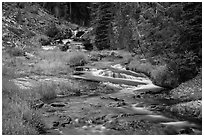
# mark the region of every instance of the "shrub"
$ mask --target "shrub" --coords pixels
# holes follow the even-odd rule
[[[24,56],[25,55],[25,51],[21,48],[20,48],[14,47],[16,48],[12,48],[8,50],[8,53],[12,56]]]
[[[12,78],[16,76],[15,71],[12,67],[10,67],[3,65],[2,68],[2,76],[5,77],[12,77]]]
[[[163,87],[169,88],[173,88],[177,86],[178,86],[178,78],[174,73],[173,71],[170,71],[168,67],[166,66],[168,65],[164,65],[162,66],[156,66],[155,69],[154,68],[151,72],[151,78],[155,84]]]
[[[24,112],[23,115],[23,120],[27,123],[32,127],[36,129],[39,133],[39,134],[44,133],[45,133],[45,124],[41,116],[37,111],[38,110],[33,110],[29,109],[29,110]]]
[[[138,60],[134,60],[136,59],[132,60],[128,66],[129,69],[134,71],[143,73],[149,76],[150,76],[151,72],[154,68],[154,67],[151,63],[147,62],[142,62]]]
[[[102,54],[101,56],[100,52],[96,51],[91,51],[90,54],[90,60],[94,61],[98,61],[98,60],[102,59]]]
[[[72,31],[70,29],[66,28],[58,28],[60,29],[57,35],[55,35],[54,39],[69,39],[72,35]]]
[[[161,61],[160,62],[162,63],[154,63],[156,62],[152,59],[145,60],[141,60],[140,57],[135,57],[134,60],[132,60],[128,66],[128,68],[134,71],[143,73],[149,76],[152,80],[154,84],[164,87],[169,88],[173,88],[177,86],[179,84],[178,77],[175,72],[176,71],[171,70],[170,67],[163,63],[165,62]],[[159,65],[154,65],[151,63],[157,64]]]
[[[66,65],[65,62],[61,61],[56,61],[58,60],[51,62],[53,61],[49,61],[45,60],[43,61],[42,61],[36,64],[35,67],[34,69],[33,67],[33,71],[40,74],[44,74],[48,75],[55,74],[64,73],[66,74],[70,72],[71,71],[69,67],[69,66]]]
[[[185,52],[184,54],[174,55],[174,58],[167,60],[170,62],[168,63],[170,68],[176,72],[179,77],[179,82],[181,83],[186,81],[194,77],[198,74],[200,66],[202,65],[202,61],[195,53],[191,52]]]
[[[60,32],[58,28],[57,28],[55,24],[53,24],[48,27],[46,32],[45,33],[46,35],[52,38],[53,38]]]
[[[69,82],[64,83],[60,83],[58,87],[60,92],[59,94],[64,95],[68,95],[66,96],[70,95],[74,95],[72,94],[78,95],[76,94],[81,94],[81,89],[80,91],[81,85],[80,84],[82,83],[74,82],[69,81]]]
[[[84,64],[88,63],[88,56],[82,52],[71,52],[71,55],[70,53],[69,57],[67,61],[67,65],[68,64],[72,67],[81,66],[86,65]]]
[[[83,44],[86,50],[93,50],[93,45],[90,40],[85,40],[84,39]]]
[[[5,118],[4,114],[3,116],[2,125],[2,134],[5,135],[35,135],[39,134],[36,130],[35,128],[31,127],[30,126],[28,123],[26,125],[24,122],[21,118],[22,117],[15,117]]]
[[[43,83],[45,84],[41,84],[38,89],[38,92],[41,96],[41,100],[44,101],[48,101],[53,99],[57,97],[56,86],[54,83]]]
[[[49,45],[50,43],[50,42],[49,38],[43,37],[39,39],[39,43],[40,42],[42,46]]]
[[[53,51],[42,51],[38,52],[40,57],[43,59],[44,60],[42,60],[36,64],[34,68],[33,69],[34,72],[39,72],[45,74],[52,74],[67,73],[71,72],[71,70],[69,66],[67,64],[68,59],[69,61],[69,56],[70,56],[67,52]]]

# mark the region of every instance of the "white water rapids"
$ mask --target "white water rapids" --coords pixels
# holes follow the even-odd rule
[[[104,84],[121,88],[127,88],[132,90],[133,91],[140,91],[144,92],[146,91],[157,92],[162,90],[165,89],[161,87],[154,84],[153,83],[150,79],[142,74],[127,70],[119,64],[115,65],[110,67],[119,71],[117,72],[115,72],[109,69],[97,69],[93,68],[88,72],[84,72],[83,71],[84,75],[74,75],[71,77],[78,78],[79,78],[91,80],[102,81]],[[134,76],[132,75],[130,74],[134,74]],[[136,74],[137,76],[137,77],[135,76]]]

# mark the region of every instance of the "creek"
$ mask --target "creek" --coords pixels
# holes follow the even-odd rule
[[[91,85],[98,83],[115,89],[114,91],[99,93],[82,95],[78,95],[66,97],[61,96],[45,104],[43,108],[44,114],[44,118],[49,128],[46,134],[73,135],[125,135],[140,134],[147,135],[184,134],[201,134],[201,125],[187,120],[180,120],[168,113],[164,113],[163,108],[165,105],[169,105],[167,100],[164,101],[160,100],[154,100],[154,98],[142,98],[142,95],[148,92],[154,93],[165,92],[164,88],[154,85],[150,79],[143,74],[125,70],[121,65],[116,65],[105,69],[99,69],[95,68],[85,69],[72,75],[73,79],[81,80],[85,82],[91,82]]]
[[[42,114],[46,128],[46,132],[41,134],[60,135],[170,135],[186,135],[184,134],[193,135],[198,135],[202,134],[202,123],[197,122],[186,118],[179,118],[173,114],[164,109],[179,102],[175,100],[162,99],[157,99],[147,95],[155,95],[167,92],[167,89],[154,85],[150,79],[146,75],[128,70],[118,64],[116,65],[112,65],[102,68],[94,66],[84,67],[80,69],[70,76],[59,77],[51,76],[30,76],[28,77],[15,79],[14,82],[21,88],[33,88],[41,83],[46,82],[66,84],[75,83],[70,85],[83,87],[76,87],[84,90],[67,90],[65,95],[59,93],[55,99],[38,103],[38,108]]]

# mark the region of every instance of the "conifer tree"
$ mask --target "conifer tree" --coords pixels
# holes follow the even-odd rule
[[[111,34],[110,36],[111,31],[110,30],[112,29],[111,25],[113,16],[112,7],[113,7],[112,3],[106,2],[102,2],[100,3],[94,3],[94,5],[92,7],[92,24],[94,28],[95,34],[95,45],[99,50],[106,49],[110,48],[110,44]]]

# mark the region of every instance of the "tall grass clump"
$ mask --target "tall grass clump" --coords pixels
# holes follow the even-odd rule
[[[64,83],[60,83],[58,87],[60,92],[58,93],[62,95],[67,95],[67,96],[71,95],[75,95],[79,94],[77,95],[81,94],[81,87],[80,83],[76,82],[68,82]]]
[[[20,89],[10,80],[6,78],[3,78],[2,81],[2,130],[2,134],[5,135],[34,135],[39,134],[43,132],[45,132],[45,125],[41,117],[36,110],[31,109],[28,100],[34,97],[34,95],[32,90],[27,90],[25,91]],[[29,119],[25,117],[27,116],[25,115],[29,116]],[[28,93],[29,91],[29,94],[25,94],[23,93]]]
[[[11,48],[8,50],[6,51],[12,56],[24,56],[25,55],[25,51],[21,48],[18,48],[15,47]]]
[[[150,77],[154,84],[164,87],[169,88],[173,88],[177,86],[178,84],[178,78],[173,70],[170,70],[170,67],[169,67],[163,62],[159,64],[154,61],[148,60],[142,60],[138,58],[134,58],[130,63],[128,66],[129,69],[134,71],[143,73]]]
[[[57,96],[57,86],[53,83],[44,83],[42,84],[37,88],[38,92],[39,93],[41,97],[40,97],[42,101],[48,101],[56,98]]]
[[[154,68],[151,72],[151,78],[155,84],[156,84],[163,87],[169,88],[173,88],[177,86],[178,86],[178,78],[174,73],[174,72],[170,70],[167,66],[168,65],[163,65],[161,66],[156,66],[155,69]]]
[[[88,63],[88,58],[87,54],[86,54],[82,52],[76,51],[70,52],[52,51],[39,51],[39,56],[43,59],[35,65],[34,71],[37,72],[48,74],[53,74],[64,73],[68,74],[68,73],[72,72],[72,69],[69,67],[81,66],[86,65],[84,64]]]
[[[14,78],[16,75],[15,70],[11,67],[10,67],[3,65],[2,68],[2,76],[5,77],[9,77]]]
[[[71,72],[71,71],[70,67],[66,64],[69,57],[69,54],[65,52],[55,51],[40,51],[38,52],[39,56],[43,59],[35,65],[33,69],[34,72],[46,74],[54,74],[63,73],[67,73]]]
[[[33,69],[34,72],[42,74],[41,73],[48,75],[55,74],[63,73],[66,74],[70,72],[71,72],[71,71],[69,66],[64,63],[66,62],[58,61],[52,61],[44,60],[36,64],[34,68]]]
[[[129,69],[134,71],[143,73],[149,76],[151,75],[151,71],[155,68],[154,67],[151,63],[147,62],[142,62],[138,60],[132,60],[128,66]]]
[[[67,64],[71,66],[69,67],[83,66],[87,63],[88,63],[88,57],[85,53],[81,52],[71,52],[67,61]]]

